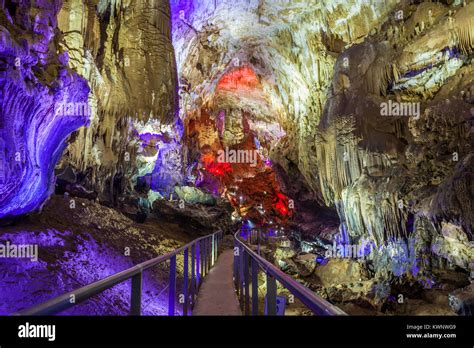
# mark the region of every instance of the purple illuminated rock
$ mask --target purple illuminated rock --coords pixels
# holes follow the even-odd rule
[[[1,63],[0,76],[0,218],[21,215],[40,208],[51,192],[54,186],[53,170],[66,145],[65,141],[72,132],[88,123],[89,113],[87,101],[89,90],[87,82],[64,66],[66,54],[62,52],[60,61],[54,37],[59,1],[38,1],[33,9],[24,2],[20,1],[15,8],[2,9],[0,16],[0,59]]]

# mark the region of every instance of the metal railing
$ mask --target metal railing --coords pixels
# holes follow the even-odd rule
[[[259,315],[258,280],[258,275],[261,269],[266,275],[266,309],[264,313],[267,315],[277,315],[277,281],[287,289],[309,309],[316,315],[348,315],[337,307],[315,294],[309,289],[298,282],[249,248],[239,237],[239,232],[234,233],[234,278],[235,286],[240,303],[245,315]],[[250,285],[252,292],[252,296],[250,296]]]
[[[52,315],[63,311],[89,299],[94,296],[118,284],[131,279],[131,290],[130,315],[141,315],[142,277],[143,272],[151,268],[169,260],[168,311],[169,316],[175,316],[176,294],[176,256],[182,252],[184,257],[183,282],[183,293],[184,297],[183,310],[183,316],[188,315],[189,309],[193,308],[198,290],[204,277],[217,260],[218,250],[223,238],[223,232],[219,231],[199,238],[172,252],[144,262],[103,279],[62,295],[30,308],[14,313],[14,315]],[[191,253],[191,267],[189,267],[189,253]],[[191,268],[191,277],[189,277],[189,268]]]

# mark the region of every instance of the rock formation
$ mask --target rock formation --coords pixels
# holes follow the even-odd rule
[[[179,125],[176,121],[177,109],[176,68],[170,33],[171,27],[169,5],[164,1],[149,2],[143,1],[86,1],[73,0],[65,1],[58,16],[58,28],[61,33],[61,48],[70,54],[70,66],[88,81],[91,87],[90,102],[92,110],[91,125],[78,131],[71,141],[59,166],[72,166],[81,177],[81,184],[98,193],[101,200],[115,204],[114,190],[133,192],[134,178],[154,169],[156,153],[144,153],[144,149],[151,147],[147,135],[162,137],[152,145],[157,149],[162,147],[164,152],[179,136]]]
[[[443,282],[433,274],[439,269],[462,269],[466,272],[473,257],[472,116],[474,4],[461,2],[414,3],[409,1],[312,3],[267,1],[234,2],[221,1],[212,5],[177,0],[171,2],[173,17],[173,40],[177,56],[181,101],[180,115],[194,140],[187,146],[199,149],[204,145],[209,146],[212,154],[227,144],[242,149],[252,149],[245,140],[250,137],[268,154],[271,167],[277,174],[275,192],[281,191],[295,201],[293,236],[296,245],[315,252],[327,242],[371,246],[367,262],[384,285],[379,287],[381,299],[390,295],[390,283],[396,279],[415,277],[428,288]],[[245,219],[256,221],[251,209],[262,203],[260,177],[247,168],[244,172],[252,178],[251,204],[236,212]],[[339,227],[325,210],[324,205],[337,211]],[[322,216],[328,220],[327,226],[317,226]],[[239,190],[248,183],[237,184]]]
[[[239,222],[244,233],[257,228],[273,236],[284,234],[291,245],[269,247],[266,256],[329,300],[367,306],[378,313],[395,313],[393,297],[405,291],[420,301],[429,297],[430,306],[443,301],[442,313],[449,311],[447,297],[456,313],[471,313],[472,286],[465,288],[474,255],[473,119],[474,115],[474,2],[461,1],[359,0],[309,1],[266,0],[171,1],[80,0],[0,1],[0,219],[37,212],[53,193],[84,198],[109,206],[142,223],[149,217],[177,222],[186,220],[194,233],[221,228],[231,232]],[[398,313],[432,313],[437,311],[414,302]],[[346,250],[353,247],[362,252],[354,261]],[[327,254],[331,247],[343,250],[340,254]]]
[[[28,1],[8,2],[0,13],[1,27],[1,35],[0,56],[1,60],[0,141],[0,218],[21,215],[39,208],[54,190],[54,168],[66,146],[65,140],[73,131],[89,123],[88,93],[89,89],[87,82],[68,67],[68,54],[59,51],[59,43],[57,39],[57,14],[60,6],[60,1],[38,1],[35,6],[30,6]]]

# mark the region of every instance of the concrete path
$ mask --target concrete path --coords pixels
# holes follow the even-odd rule
[[[219,256],[217,262],[207,275],[199,291],[193,313],[194,316],[210,315],[224,316],[237,315],[241,315],[240,305],[234,289],[233,278],[233,249],[226,249]]]

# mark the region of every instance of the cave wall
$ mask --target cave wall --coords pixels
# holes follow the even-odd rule
[[[179,140],[182,132],[177,116],[177,82],[176,67],[171,37],[170,7],[167,1],[95,1],[66,0],[62,1],[1,1],[1,49],[0,180],[0,217],[21,215],[39,209],[43,203],[55,190],[55,172],[69,185],[61,189],[99,198],[104,203],[116,204],[119,195],[131,193],[139,175],[154,171],[160,147],[174,156],[162,156],[158,163],[175,181],[179,181],[181,172]],[[150,154],[147,134],[161,137]]]
[[[374,26],[378,26],[397,3],[396,1],[335,1],[331,2],[279,1],[220,1],[214,5],[183,0],[174,0],[170,2],[173,10],[173,40],[176,51],[181,88],[181,117],[186,119],[186,113],[198,109],[214,98],[213,93],[220,78],[230,70],[237,67],[250,66],[258,76],[267,102],[256,105],[246,101],[243,107],[253,112],[252,123],[269,130],[271,140],[266,147],[272,150],[272,158],[288,170],[292,164],[297,166],[308,186],[314,191],[319,192],[319,178],[313,167],[316,160],[316,151],[313,143],[332,79],[334,65],[338,56],[346,45],[362,40]]]
[[[164,152],[177,147],[176,141],[180,138],[180,129],[177,120],[177,80],[175,60],[171,37],[170,7],[167,1],[91,1],[69,0],[64,2],[58,17],[58,26],[62,33],[62,48],[71,55],[70,66],[86,79],[91,87],[90,101],[93,110],[90,127],[79,130],[70,143],[59,166],[73,166],[81,178],[80,184],[98,193],[100,201],[116,203],[117,198],[113,191],[131,193],[138,177],[153,172],[158,157],[165,157],[156,150],[161,145]],[[180,165],[177,169],[175,155],[168,164],[158,160],[159,167],[179,177]],[[149,144],[152,136],[162,136],[161,141]]]
[[[58,51],[59,47],[56,17],[61,5],[61,1],[35,1],[33,5],[28,1],[2,1],[0,15],[1,32],[0,37],[0,163],[0,218],[24,214],[39,208],[54,189],[54,167],[66,146],[65,141],[70,133],[89,122],[87,103],[89,88],[87,82],[67,66],[67,54]]]
[[[171,4],[173,16],[173,42],[177,56],[181,100],[180,115],[183,120],[200,120],[202,109],[210,110],[211,121],[219,122],[219,113],[225,112],[227,133],[234,136],[243,135],[242,116],[246,111],[249,129],[270,156],[273,163],[281,168],[279,176],[282,183],[289,174],[302,182],[297,192],[287,192],[295,199],[302,215],[312,215],[301,212],[306,204],[335,205],[325,201],[321,187],[317,165],[316,139],[319,123],[332,81],[336,60],[345,47],[362,40],[375,27],[379,26],[398,3],[394,1],[309,2],[297,1],[289,3],[285,1],[222,1],[212,4],[181,0],[173,0]],[[219,89],[222,78],[245,68],[256,73],[260,87],[248,95],[243,91],[224,96]],[[315,224],[307,224],[310,230]]]
[[[281,167],[282,176],[291,175],[314,193],[308,198],[336,209],[341,221],[340,238],[347,243],[358,243],[364,240],[383,250],[380,254],[387,260],[401,242],[409,251],[397,261],[397,276],[410,270],[416,273],[421,259],[440,256],[465,270],[473,256],[472,235],[473,188],[472,183],[472,70],[473,4],[465,1],[418,2],[410,1],[337,1],[316,3],[299,1],[222,1],[211,4],[182,0],[172,0],[171,4],[173,15],[173,41],[177,54],[181,101],[181,119],[200,119],[202,109],[213,109],[220,79],[230,72],[248,66],[256,73],[263,92],[250,100],[241,94],[237,99],[226,98],[229,113],[234,105],[250,112],[251,131],[259,134],[255,124],[282,131],[272,133],[265,145],[275,166]],[[382,115],[382,103],[419,103],[420,117]],[[234,134],[239,134],[241,127],[236,115]],[[415,250],[409,250],[414,238],[420,238]],[[218,121],[219,108],[210,118]]]
[[[316,137],[316,163],[320,177],[320,184],[326,204],[335,205],[351,240],[371,239],[378,246],[415,237],[426,242],[424,246],[426,252],[447,258],[453,263],[467,270],[474,255],[472,246],[469,242],[473,237],[473,222],[472,217],[474,192],[472,184],[472,110],[473,66],[472,62],[474,3],[450,7],[439,3],[425,3],[418,6],[413,5],[402,7],[404,18],[390,17],[379,30],[364,41],[344,51],[338,59],[329,95]],[[389,105],[413,105],[413,113],[387,115],[381,110]],[[417,235],[417,225],[430,224],[430,238]],[[453,240],[457,247],[445,247]]]
[[[316,147],[314,143],[320,118],[328,95],[336,59],[345,46],[363,39],[375,25],[379,25],[396,4],[396,1],[340,1],[327,2],[285,1],[221,1],[214,3],[200,3],[184,0],[172,0],[171,4],[173,25],[173,43],[176,52],[180,85],[180,116],[186,125],[202,120],[202,112],[209,114],[211,121],[217,124],[221,123],[220,115],[225,115],[225,134],[234,139],[241,139],[244,134],[250,134],[261,147],[262,153],[270,155],[269,165],[280,168],[276,179],[296,205],[295,226],[307,235],[314,234],[325,228],[315,221],[324,215],[314,209],[325,204],[316,167]],[[235,81],[238,73],[248,75],[256,74],[258,88],[241,88],[237,90],[222,92],[223,79]],[[290,186],[285,184],[289,175],[302,183]],[[328,209],[328,213],[331,229],[336,219]],[[259,195],[255,193],[255,203],[259,200]],[[249,125],[244,132],[244,123]]]

